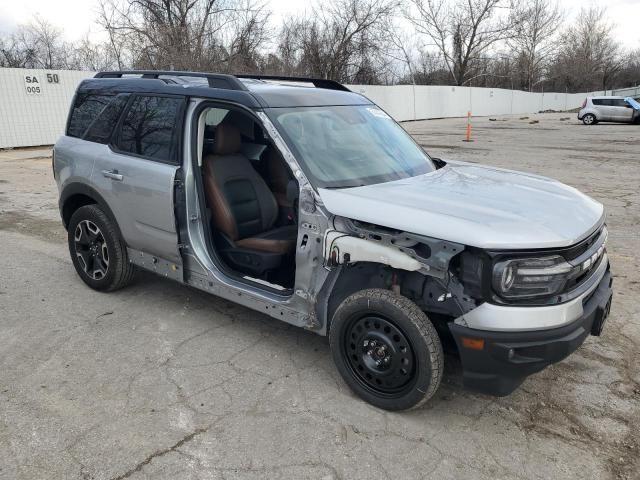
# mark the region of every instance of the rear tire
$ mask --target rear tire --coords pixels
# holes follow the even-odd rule
[[[91,288],[101,291],[113,291],[124,287],[132,281],[135,270],[134,265],[129,262],[126,247],[115,225],[97,205],[87,205],[76,210],[71,217],[68,227],[68,243],[71,259],[78,275]]]
[[[370,289],[354,293],[343,301],[334,314],[329,332],[330,346],[336,367],[346,382],[357,395],[373,405],[386,410],[404,410],[421,406],[433,396],[441,381],[444,363],[441,342],[433,325],[417,305],[405,297],[388,290]]]
[[[582,120],[584,125],[595,125],[597,122],[595,115],[591,114],[587,114],[583,116]]]

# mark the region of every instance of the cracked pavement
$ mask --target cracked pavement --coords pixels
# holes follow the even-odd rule
[[[627,125],[581,126],[572,114],[540,114],[536,126],[512,116],[474,119],[474,143],[463,143],[465,119],[412,122],[403,126],[435,156],[478,162],[550,176],[572,185],[604,203],[608,210],[609,244],[616,292],[611,316],[601,338],[591,337],[573,356],[530,378],[510,397],[494,398],[463,391],[457,359],[447,356],[444,380],[436,396],[421,410],[391,414],[372,407],[352,395],[332,365],[327,340],[218,298],[143,272],[130,288],[106,295],[89,290],[77,277],[68,257],[65,233],[59,221],[50,162],[47,151],[0,152],[0,387],[0,480],[9,479],[300,479],[420,478],[457,479],[639,478],[640,438],[640,172],[639,126]]]

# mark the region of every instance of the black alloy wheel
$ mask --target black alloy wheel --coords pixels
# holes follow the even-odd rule
[[[91,288],[102,291],[114,291],[127,285],[132,281],[135,271],[135,267],[129,260],[125,244],[114,221],[110,219],[98,205],[87,205],[79,208],[72,215],[67,226],[68,234],[68,243],[71,259],[78,275]]]
[[[77,224],[74,232],[75,252],[79,262],[85,274],[94,280],[101,280],[106,276],[109,268],[109,254],[106,242],[103,234],[96,224],[89,220],[83,220]]]

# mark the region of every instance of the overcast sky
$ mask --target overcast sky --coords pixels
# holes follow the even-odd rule
[[[66,40],[76,40],[90,32],[92,39],[101,37],[100,28],[93,22],[96,15],[96,0],[0,0],[0,31],[6,32],[11,31],[19,24],[28,22],[35,14],[39,14],[64,30]],[[606,5],[611,22],[615,25],[614,33],[620,43],[629,48],[635,49],[640,47],[640,30],[637,23],[640,18],[640,0],[591,0],[595,5]],[[266,5],[274,14],[273,20],[277,21],[282,15],[294,13],[303,13],[311,2],[300,0],[265,0]],[[561,0],[561,4],[568,12],[567,22],[570,22],[582,5],[589,3],[584,0]]]

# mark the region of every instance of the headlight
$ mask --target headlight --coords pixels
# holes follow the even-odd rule
[[[563,257],[555,255],[546,257],[534,258],[526,258],[506,260],[495,264],[493,271],[493,287],[498,294],[505,298],[533,298],[554,295],[562,290],[574,267],[565,261]]]

